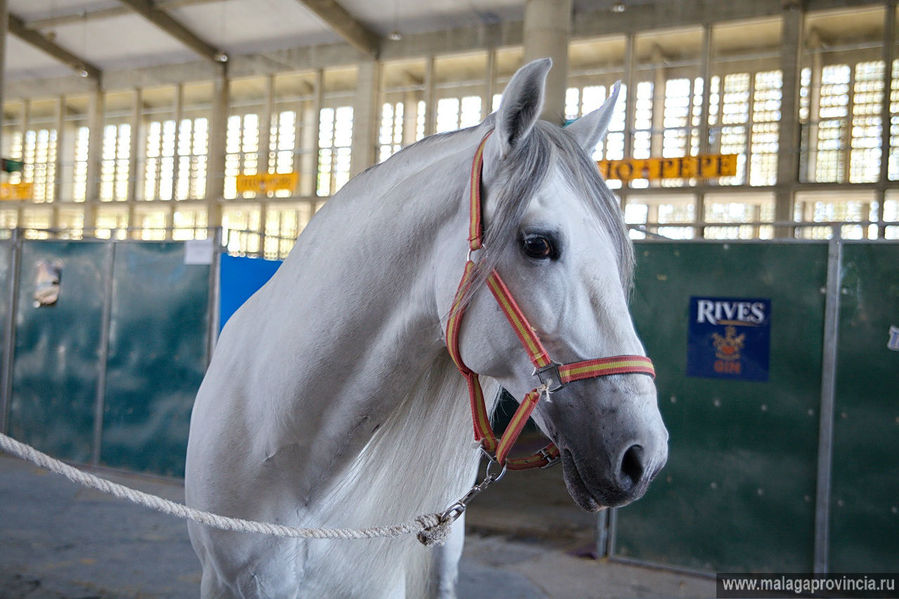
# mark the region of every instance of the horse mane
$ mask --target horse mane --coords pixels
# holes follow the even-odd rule
[[[538,121],[531,133],[516,145],[498,173],[496,209],[485,229],[484,244],[487,249],[469,296],[482,284],[497,265],[506,248],[517,239],[517,231],[524,213],[536,190],[540,188],[553,165],[561,169],[564,177],[575,193],[585,200],[597,219],[602,229],[608,233],[616,250],[621,284],[627,293],[631,289],[635,262],[633,246],[627,231],[618,202],[601,177],[596,166],[579,145],[564,129],[544,121]]]

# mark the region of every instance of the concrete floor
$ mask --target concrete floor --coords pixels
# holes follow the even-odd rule
[[[60,477],[4,455],[0,459],[0,599],[104,599],[197,598],[200,568],[190,546],[183,522],[80,487]],[[561,487],[558,471],[547,470],[538,474],[544,481],[513,473],[476,500],[469,513],[469,532],[460,572],[459,599],[630,598],[715,597],[714,579],[581,557],[591,552],[593,517],[575,509]],[[184,494],[178,482],[102,471],[101,475],[142,490],[180,501]],[[535,510],[533,488],[539,482],[541,504]]]

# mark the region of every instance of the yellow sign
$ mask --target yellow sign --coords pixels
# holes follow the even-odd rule
[[[707,178],[735,176],[737,168],[737,154],[709,154],[704,155],[670,158],[660,158],[598,161],[599,170],[605,179],[615,179],[625,181],[636,179],[646,179],[653,180],[675,178]]]
[[[298,181],[298,173],[293,172],[289,173],[278,173],[272,174],[268,173],[252,175],[238,175],[236,181],[236,191],[239,193],[249,192],[262,193],[285,190],[293,192],[297,185]]]
[[[33,183],[0,183],[0,200],[28,200],[33,198]]]

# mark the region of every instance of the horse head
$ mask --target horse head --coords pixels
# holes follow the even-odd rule
[[[480,279],[493,270],[500,274],[553,361],[562,363],[620,355],[643,356],[645,351],[635,332],[627,307],[633,264],[633,250],[617,204],[589,155],[606,131],[618,92],[617,86],[604,106],[563,129],[539,120],[550,59],[531,62],[516,73],[505,90],[499,110],[482,125],[493,131],[483,148],[482,200],[485,236],[483,251],[476,252]],[[568,491],[577,504],[588,510],[623,505],[640,497],[667,460],[667,432],[659,413],[653,378],[633,372],[574,381],[541,399],[531,416],[559,449]],[[536,386],[533,366],[520,340],[485,286],[474,284],[459,335],[459,351],[469,369],[493,379],[519,399]]]

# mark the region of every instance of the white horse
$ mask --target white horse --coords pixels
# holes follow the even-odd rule
[[[276,275],[231,318],[222,334],[193,409],[187,457],[186,492],[189,505],[226,515],[303,527],[365,527],[391,524],[445,508],[472,487],[480,455],[472,439],[466,384],[447,352],[445,327],[469,249],[469,171],[479,142],[492,130],[484,148],[482,181],[485,247],[459,335],[459,349],[466,365],[481,376],[487,398],[495,398],[500,385],[519,397],[537,385],[527,353],[483,283],[487,272],[499,271],[549,353],[562,361],[643,352],[626,307],[634,255],[618,207],[588,155],[604,134],[616,99],[564,129],[539,120],[549,59],[520,68],[506,88],[500,109],[477,127],[424,139],[353,179],[315,216]],[[453,597],[465,523],[454,523],[447,544],[435,550],[424,547],[414,538],[334,541],[272,538],[190,525],[190,538],[203,567],[202,597]],[[560,450],[565,482],[576,504],[590,511],[640,498],[667,458],[667,434],[658,411],[652,378],[638,374],[618,374],[571,383],[540,401],[532,417]]]

